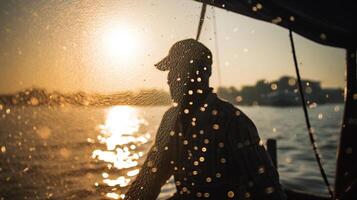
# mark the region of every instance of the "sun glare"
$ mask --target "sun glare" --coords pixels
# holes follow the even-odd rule
[[[103,33],[102,37],[103,53],[107,56],[113,59],[117,58],[120,59],[127,59],[131,57],[137,53],[138,45],[138,38],[134,31],[133,31],[128,27],[122,26],[120,27],[111,27]]]

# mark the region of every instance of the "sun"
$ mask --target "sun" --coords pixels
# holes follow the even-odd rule
[[[119,26],[115,27],[110,27],[105,30],[102,35],[102,43],[103,53],[111,59],[127,59],[132,57],[137,53],[138,47],[138,38],[134,31],[129,28],[130,27],[122,26]]]

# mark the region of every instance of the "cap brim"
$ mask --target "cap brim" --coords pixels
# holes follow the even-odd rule
[[[156,68],[162,71],[166,71],[169,70],[170,63],[169,58],[167,55],[165,58],[164,58],[153,66],[157,67]]]

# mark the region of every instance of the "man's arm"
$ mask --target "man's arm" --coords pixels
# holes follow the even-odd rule
[[[248,199],[261,200],[284,200],[286,198],[279,181],[279,175],[271,160],[271,159],[260,140],[257,130],[253,122],[248,117],[243,114],[235,116],[231,122],[229,128],[228,136],[230,143],[234,163],[240,175],[241,186],[244,191],[243,197]]]
[[[173,122],[174,124],[174,114],[172,110],[170,110],[165,113],[158,130],[154,144],[151,148],[143,165],[138,175],[134,181],[131,185],[125,196],[125,200],[155,200],[159,194],[162,186],[166,183],[165,182],[172,174],[169,162],[171,161],[172,157],[172,151],[169,144],[170,138],[169,133]]]

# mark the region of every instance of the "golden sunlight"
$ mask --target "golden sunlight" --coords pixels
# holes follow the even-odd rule
[[[127,59],[131,57],[137,53],[139,43],[139,39],[138,37],[133,30],[130,29],[130,27],[123,25],[119,26],[109,27],[102,33],[102,43],[103,53],[111,59]]]
[[[98,142],[104,145],[104,148],[95,149],[92,153],[92,158],[97,160],[104,161],[107,165],[107,169],[102,172],[102,183],[111,187],[126,187],[134,176],[135,177],[139,172],[139,159],[144,156],[144,152],[140,151],[143,145],[148,145],[151,135],[146,131],[147,121],[141,117],[141,113],[135,108],[131,106],[115,106],[108,109],[106,113],[106,119],[104,123],[98,126],[100,132],[97,138]],[[117,199],[124,198],[124,194],[113,192],[106,193],[107,198]],[[111,174],[110,171],[112,168],[120,170],[125,169],[129,169],[122,174]],[[91,139],[87,142],[93,142]],[[97,182],[95,184],[100,185]]]
[[[150,137],[150,133],[144,133],[138,134],[143,127],[147,125],[147,122],[139,116],[138,110],[130,106],[116,106],[109,109],[107,113],[107,117],[105,123],[101,125],[99,125],[100,133],[97,138],[99,142],[106,145],[106,149],[97,149],[92,152],[92,157],[112,164],[115,168],[120,169],[124,169],[134,167],[138,165],[137,160],[143,156],[143,152],[135,151],[136,147],[145,144],[149,141]]]
[[[122,145],[132,143],[146,143],[145,135],[142,137],[136,137],[133,135],[139,131],[140,127],[146,124],[145,120],[139,117],[138,111],[134,108],[129,106],[115,106],[110,109],[107,114],[107,118],[105,124],[98,126],[101,130],[101,135],[100,140],[107,145],[108,150],[114,150],[117,145]]]

